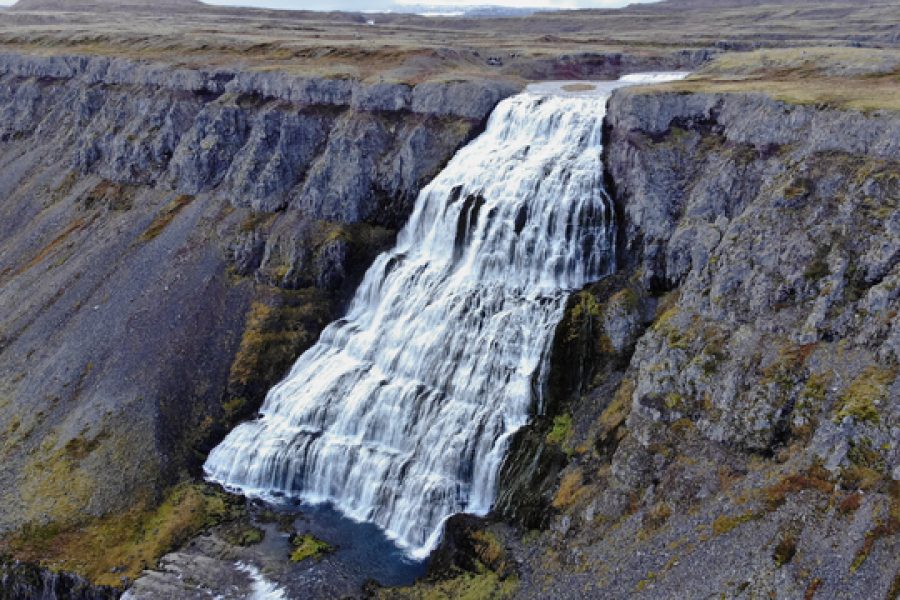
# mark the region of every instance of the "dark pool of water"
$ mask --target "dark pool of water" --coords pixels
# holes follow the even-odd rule
[[[429,562],[412,560],[376,526],[370,523],[359,523],[345,517],[328,504],[314,505],[287,499],[269,499],[265,502],[255,501],[283,515],[290,515],[294,520],[294,529],[299,534],[310,534],[332,545],[336,549],[329,557],[329,562],[339,561],[343,570],[361,585],[368,580],[374,580],[385,586],[398,586],[409,585],[425,574]]]

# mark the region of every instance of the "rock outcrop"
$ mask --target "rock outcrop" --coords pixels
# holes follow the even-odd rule
[[[84,579],[74,575],[53,572],[6,558],[0,556],[0,598],[12,600],[38,599],[45,600],[114,600],[120,596],[120,592],[112,588],[93,586]]]
[[[864,113],[781,103],[760,94],[669,93],[626,88],[610,99],[605,159],[620,218],[620,274],[576,295],[559,330],[549,413],[521,434],[505,467],[497,516],[544,529],[542,535],[506,539],[518,556],[521,597],[895,597],[900,539],[900,366],[900,161],[900,119],[894,112]]]
[[[50,523],[62,525],[158,499],[162,488],[197,469],[205,452],[236,421],[253,413],[267,390],[333,317],[373,257],[391,242],[420,189],[481,126],[494,104],[516,88],[497,82],[363,86],[351,80],[300,78],[277,72],[205,71],[98,57],[39,57],[10,54],[0,56],[0,339],[0,502],[0,531]]]

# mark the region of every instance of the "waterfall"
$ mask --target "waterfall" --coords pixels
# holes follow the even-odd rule
[[[286,378],[269,392],[258,419],[238,426],[210,455],[205,467],[208,478],[253,496],[287,495],[311,502],[330,502],[350,518],[375,522],[412,557],[424,558],[438,542],[444,519],[459,511],[485,515],[494,500],[498,471],[510,438],[540,406],[541,372],[570,292],[610,273],[614,266],[614,226],[610,200],[602,189],[601,138],[606,99],[616,83],[608,82],[582,92],[585,86],[541,85],[499,103],[482,135],[462,149],[421,193],[409,222],[399,235],[395,248],[379,257],[367,273],[345,317],[325,329],[318,343],[300,357]]]

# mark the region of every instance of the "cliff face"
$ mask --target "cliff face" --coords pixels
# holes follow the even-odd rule
[[[53,573],[35,566],[0,557],[0,598],[11,600],[37,598],[46,599],[89,600],[114,600],[121,594],[115,589],[94,586],[80,577],[63,573]]]
[[[498,515],[546,530],[523,543],[499,524],[492,531],[506,540],[519,562],[522,597],[714,597],[893,597],[898,588],[900,528],[900,377],[900,209],[900,120],[896,113],[863,113],[786,104],[755,94],[668,93],[628,88],[614,93],[609,108],[605,159],[620,218],[620,274],[576,295],[559,330],[549,413],[520,436],[505,467]]]
[[[475,82],[411,86],[293,77],[273,72],[202,71],[104,58],[0,56],[0,387],[0,503],[0,531],[30,524],[65,524],[158,498],[159,489],[200,465],[204,452],[237,420],[254,412],[264,393],[335,314],[360,275],[404,221],[419,190],[478,129],[495,103],[515,90],[503,84]]]

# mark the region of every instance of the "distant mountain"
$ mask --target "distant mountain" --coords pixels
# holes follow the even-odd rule
[[[95,11],[100,10],[104,11],[122,9],[134,10],[139,9],[147,10],[168,9],[188,9],[193,10],[206,6],[199,0],[156,0],[149,2],[142,0],[19,0],[10,10],[43,11]]]
[[[551,7],[513,7],[497,5],[474,5],[426,4],[406,5],[396,4],[390,8],[388,12],[414,14],[428,16],[502,17],[527,16],[539,12],[559,10]]]

